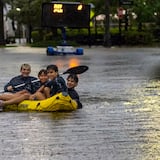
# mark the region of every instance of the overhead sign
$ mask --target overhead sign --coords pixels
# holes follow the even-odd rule
[[[119,0],[120,5],[133,5],[133,0]]]
[[[90,5],[86,5],[79,2],[62,2],[54,1],[56,2],[44,3],[42,5],[42,26],[47,27],[63,27],[80,28],[88,28],[90,24]]]

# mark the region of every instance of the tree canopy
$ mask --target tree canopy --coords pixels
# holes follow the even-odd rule
[[[37,27],[41,26],[41,6],[43,2],[50,2],[50,0],[3,0],[4,4],[5,3],[11,4],[12,8],[8,14],[8,16],[12,19],[14,19],[19,22],[25,24],[31,23],[32,26]],[[137,22],[145,22],[154,21],[158,23],[159,22],[160,12],[160,1],[158,0],[134,0],[134,2],[133,6],[121,6],[128,9],[135,13],[137,16]],[[95,15],[102,14],[104,14],[106,9],[105,2],[106,4],[106,0],[100,0],[102,1],[94,0],[80,0],[80,2],[87,4],[92,3],[95,7],[94,6]],[[110,1],[110,12],[111,14],[115,14],[117,13],[117,9],[119,6],[119,1],[115,0]],[[71,0],[72,2],[76,2],[78,0]],[[18,8],[21,10],[17,11],[17,9]],[[64,0],[62,1],[66,1],[68,0]]]
[[[1,3],[5,4],[7,3],[11,5],[11,9],[8,14],[8,18],[9,17],[13,20],[17,21],[19,23],[32,26],[32,28],[40,28],[41,26],[41,21],[42,3],[47,2],[52,2],[49,0],[0,0]],[[127,0],[129,1],[133,1],[133,5],[123,5],[122,7],[129,12],[131,16],[135,15],[134,20],[136,25],[141,29],[142,27],[142,23],[155,23],[159,28],[160,24],[160,1],[158,0]],[[80,0],[80,2],[87,4],[92,3],[94,6],[93,11],[94,9],[95,15],[104,14],[108,13],[107,11],[106,13],[106,2],[110,3],[109,4],[109,14],[113,15],[117,14],[117,8],[120,7],[119,2],[118,0]],[[76,2],[78,0],[69,0],[72,2]],[[0,17],[2,16],[2,12],[0,12]],[[1,24],[0,29],[2,26],[2,22]],[[62,0],[65,1],[69,1],[67,0]],[[122,3],[123,0],[121,0]]]

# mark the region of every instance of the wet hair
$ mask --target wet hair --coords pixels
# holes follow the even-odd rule
[[[47,70],[45,69],[41,69],[38,74],[38,77],[44,73],[46,76],[47,74]]]
[[[47,66],[47,70],[55,70],[53,71],[58,72],[58,67],[55,65],[52,64]]]
[[[28,64],[22,64],[20,70],[23,70],[21,69],[26,68],[31,70],[31,66]]]
[[[79,80],[79,79],[77,75],[75,74],[69,74],[67,78],[68,81],[69,78],[73,79],[77,84]]]

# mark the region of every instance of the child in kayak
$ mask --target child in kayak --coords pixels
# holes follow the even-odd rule
[[[28,93],[30,92],[24,91],[20,91],[20,92],[9,94],[4,94],[0,95],[0,107],[4,107],[6,105],[17,104],[23,101],[24,100],[35,99],[36,92],[33,94]],[[44,69],[43,69],[39,71],[38,76],[40,82],[40,86],[38,90],[36,91],[39,92],[42,90],[43,90],[45,84],[48,80],[47,71]]]
[[[38,74],[38,76],[40,83],[41,86],[39,88],[35,93],[35,94],[32,94],[29,99],[32,100],[36,100],[36,94],[38,92],[42,92],[45,86],[45,85],[48,81],[47,70],[45,69],[41,69]]]
[[[74,74],[70,74],[67,78],[67,81],[68,93],[72,99],[76,101],[78,105],[78,109],[82,108],[82,105],[80,101],[79,96],[76,90],[75,89],[75,88],[78,84],[79,78],[78,80],[78,76]]]
[[[65,94],[67,94],[67,87],[64,79],[62,78],[64,77],[59,76],[58,69],[59,68],[55,65],[51,65],[53,64],[47,66],[47,73],[49,80],[45,85],[43,89],[44,90],[40,92],[36,92],[36,99],[41,100],[51,97],[56,94],[62,92]]]

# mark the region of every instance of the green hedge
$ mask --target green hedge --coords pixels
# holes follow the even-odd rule
[[[151,45],[155,40],[153,33],[150,31],[142,31],[140,32],[135,30],[129,31],[122,31],[121,38],[119,36],[119,32],[118,28],[115,28],[110,30],[111,35],[111,39],[112,45],[118,45],[120,41],[121,40],[121,45]],[[32,33],[32,37],[33,41],[32,46],[39,47],[55,46],[62,44],[62,38],[60,30],[57,30],[57,36],[53,36],[52,33],[53,32],[48,32],[40,30],[36,31],[33,31]],[[67,44],[70,45],[76,46],[79,44],[88,45],[88,29],[68,29],[66,30],[67,38]],[[100,42],[103,41],[104,32],[102,30],[98,30],[98,34],[96,36],[95,34],[95,30],[93,29],[91,29],[91,43],[94,43],[91,45],[94,45],[97,41],[97,37]]]
[[[124,41],[125,45],[144,45],[151,44],[154,40],[153,34],[151,32],[147,32],[143,31],[142,32],[136,31],[126,31],[128,32],[123,32]]]
[[[35,30],[37,31],[32,31],[32,39],[34,43],[38,42],[42,40],[43,40],[43,31]]]

